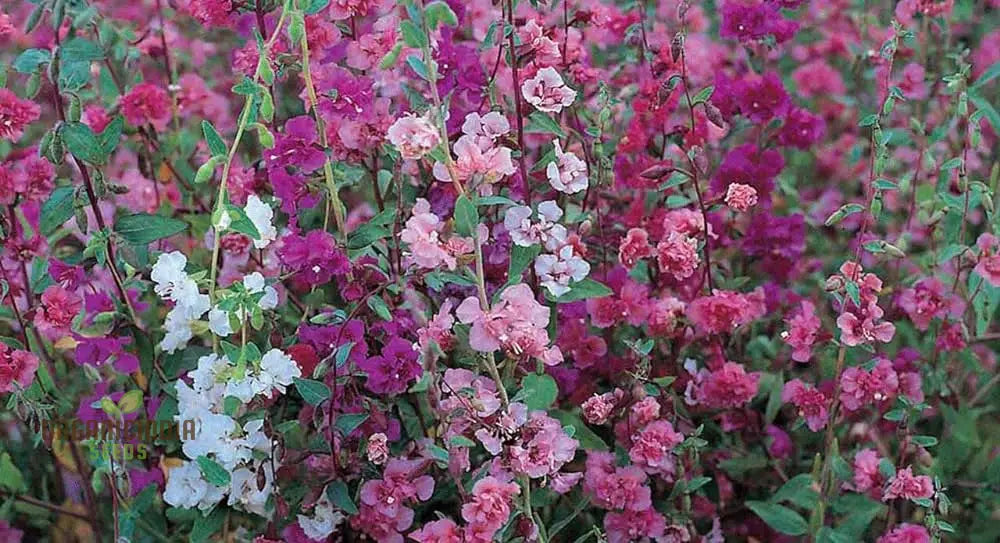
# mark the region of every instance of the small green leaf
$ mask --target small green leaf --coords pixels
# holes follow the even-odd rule
[[[22,473],[12,460],[8,452],[4,452],[0,457],[0,487],[4,488],[12,492],[17,493],[23,492],[27,490]]]
[[[64,62],[90,62],[104,59],[104,54],[99,45],[86,39],[79,37],[74,37],[63,44],[59,49],[60,59]]]
[[[144,245],[154,241],[172,236],[185,230],[188,225],[184,221],[162,216],[143,213],[121,217],[115,224],[114,229],[116,233],[126,241],[134,245]]]
[[[38,70],[40,66],[51,61],[51,54],[49,50],[43,49],[28,49],[20,54],[15,60],[13,64],[13,69],[20,73],[33,73]]]
[[[217,462],[203,455],[196,458],[196,461],[200,470],[206,481],[217,487],[224,487],[229,485],[231,480],[229,472]]]
[[[426,65],[422,59],[415,55],[409,55],[406,60],[407,63],[416,74],[426,81],[430,81],[429,71]]]
[[[299,393],[307,403],[314,406],[318,405],[331,397],[330,389],[323,382],[307,379],[294,378],[294,383]]]
[[[851,203],[842,206],[836,211],[828,217],[824,224],[827,226],[831,226],[840,222],[849,215],[863,211],[865,209],[861,204]]]
[[[201,125],[203,133],[210,151],[213,156],[224,156],[228,153],[228,149],[223,139],[210,121],[203,120]]]
[[[545,410],[552,406],[558,396],[558,387],[554,379],[550,376],[546,374],[540,374],[532,373],[525,376],[522,381],[522,388],[520,396],[529,410]]]
[[[536,257],[540,254],[541,246],[537,244],[532,245],[528,247],[523,247],[519,245],[513,244],[511,250],[507,279],[507,284],[515,284],[521,280],[523,272],[529,267]]]
[[[97,137],[100,146],[106,156],[110,156],[112,152],[116,149],[119,143],[124,126],[124,119],[120,116],[116,116],[104,129]]]
[[[427,43],[427,38],[423,31],[415,25],[413,21],[405,20],[400,23],[400,30],[404,43],[408,46],[417,49],[423,48]]]
[[[341,480],[337,480],[330,483],[326,489],[326,494],[329,501],[347,514],[352,515],[357,514],[359,510],[352,499],[348,488],[345,482]]]
[[[426,5],[425,10],[425,14],[429,27],[433,30],[437,29],[440,23],[454,27],[458,25],[457,16],[447,3],[437,0]]]
[[[699,103],[708,101],[711,97],[714,92],[714,86],[710,86],[703,89],[696,94],[692,99],[692,105],[695,105]]]
[[[528,124],[525,128],[525,132],[530,133],[546,133],[555,135],[561,138],[565,138],[565,133],[557,122],[549,116],[539,111],[535,111],[530,115]]]
[[[52,193],[49,198],[42,206],[40,212],[39,227],[43,235],[48,236],[52,235],[59,227],[72,217],[74,213],[74,195],[75,191],[74,187],[58,187]]]
[[[308,3],[308,7],[304,9],[306,15],[312,15],[316,14],[325,9],[329,6],[330,0],[312,0]]]
[[[343,436],[347,436],[350,434],[369,418],[369,414],[365,413],[353,413],[349,414],[342,414],[338,416],[334,424],[335,428],[340,431]]]
[[[595,280],[587,278],[570,285],[570,291],[560,296],[555,300],[559,303],[565,303],[594,298],[599,298],[612,295],[613,291],[605,285]]]
[[[75,122],[63,124],[60,134],[63,142],[67,149],[76,157],[86,162],[97,165],[101,165],[106,162],[107,156],[100,142],[89,127],[83,123]]]
[[[472,237],[476,227],[479,223],[479,219],[478,212],[475,205],[465,194],[459,196],[456,201],[454,213],[455,230],[460,236]]]
[[[799,536],[805,534],[808,530],[808,524],[798,513],[793,510],[783,506],[771,503],[756,501],[747,501],[746,505],[773,529],[784,534],[794,536]]]

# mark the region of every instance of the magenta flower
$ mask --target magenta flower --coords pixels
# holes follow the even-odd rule
[[[275,146],[268,151],[268,169],[276,169],[288,166],[295,166],[299,168],[305,173],[310,173],[322,167],[326,159],[326,155],[316,146],[318,136],[315,122],[310,116],[299,116],[288,120],[285,124],[283,134],[279,134],[275,139]]]
[[[17,388],[25,389],[32,384],[39,364],[38,358],[29,351],[12,348],[5,343],[0,342],[0,393],[11,392]]]
[[[856,411],[864,406],[883,402],[895,396],[898,390],[899,384],[898,377],[891,364],[888,360],[880,359],[870,371],[856,366],[845,369],[841,375],[840,382],[840,400],[847,411]]]
[[[171,100],[166,90],[152,83],[144,82],[134,87],[121,98],[121,107],[124,117],[130,124],[139,127],[151,124],[159,130],[163,130],[171,116]]]
[[[911,467],[907,467],[898,471],[889,481],[887,486],[883,494],[882,501],[888,501],[899,498],[912,500],[913,499],[926,499],[931,497],[934,493],[934,487],[931,477],[922,475],[918,476],[913,475]]]
[[[931,539],[930,535],[925,527],[919,525],[907,523],[903,523],[898,525],[890,531],[879,537],[876,543],[930,543]]]
[[[6,88],[0,88],[0,140],[9,140],[15,143],[20,140],[27,125],[37,120],[40,116],[41,108],[35,103],[28,100],[23,100]]]
[[[800,310],[787,320],[788,330],[782,334],[783,340],[793,348],[792,359],[798,362],[808,362],[812,355],[812,348],[817,339],[822,326],[820,319],[815,313],[815,306],[807,300],[803,300],[800,305]]]
[[[829,399],[817,389],[805,384],[800,379],[795,379],[785,384],[782,393],[782,402],[791,403],[796,407],[799,416],[805,419],[810,430],[817,432],[826,426],[829,417],[828,410]]]
[[[393,337],[384,346],[380,355],[371,357],[359,364],[359,368],[366,372],[368,376],[366,383],[367,388],[377,394],[394,395],[404,392],[412,381],[419,379],[423,372],[418,360],[418,353],[411,342],[398,337]]]

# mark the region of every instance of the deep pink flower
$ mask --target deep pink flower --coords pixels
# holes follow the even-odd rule
[[[470,530],[474,530],[481,535],[488,532],[488,537],[498,531],[508,519],[511,513],[513,497],[520,494],[520,488],[516,483],[504,482],[490,474],[476,482],[471,493],[471,500],[465,503],[461,510],[462,518],[468,522]]]
[[[673,475],[675,468],[675,460],[671,450],[684,440],[683,434],[676,432],[671,424],[664,420],[657,420],[650,423],[632,436],[632,445],[629,451],[629,458],[637,465],[643,467],[650,473]]]
[[[796,147],[804,150],[821,140],[825,130],[825,123],[822,118],[802,108],[792,108],[788,114],[777,136],[777,140],[780,145]]]
[[[800,417],[805,419],[810,430],[817,432],[827,424],[829,414],[827,408],[829,400],[822,392],[817,389],[805,384],[800,379],[795,379],[783,385],[782,402],[792,403],[796,408]]]
[[[800,305],[800,310],[787,320],[788,329],[781,337],[793,348],[792,359],[798,362],[808,362],[812,355],[812,348],[817,339],[818,333],[821,329],[822,324],[819,318],[815,313],[815,306],[810,302],[804,299]]]
[[[152,83],[144,82],[134,87],[121,98],[122,113],[127,121],[134,126],[140,127],[151,124],[159,130],[163,130],[171,116],[171,100],[166,90]]]
[[[37,104],[31,101],[21,99],[11,91],[5,88],[0,88],[0,140],[9,140],[16,143],[22,137],[24,129],[39,118],[41,110]]]
[[[39,364],[38,358],[32,352],[10,347],[6,343],[0,342],[0,393],[12,392],[16,388],[25,389],[32,384]]]
[[[728,333],[738,326],[749,323],[763,316],[766,309],[764,305],[763,291],[759,289],[747,294],[715,289],[711,296],[703,296],[695,299],[687,306],[687,316],[695,326],[697,331],[704,334],[713,334]]]
[[[790,106],[790,100],[778,74],[771,71],[762,76],[746,80],[739,86],[738,101],[742,114],[748,117],[752,122],[763,124],[777,117],[783,117],[788,113]]]
[[[852,481],[854,490],[861,493],[867,493],[872,490],[881,489],[884,478],[879,470],[880,458],[875,450],[871,449],[864,449],[857,452],[855,455],[853,464],[854,472]]]
[[[910,288],[903,290],[896,301],[897,305],[907,313],[917,329],[923,331],[928,329],[932,319],[936,318],[943,319],[948,316],[960,316],[964,310],[964,303],[961,299],[947,293],[944,284],[935,277],[929,277],[920,280]]]
[[[881,536],[876,543],[930,543],[931,538],[925,527],[913,524],[903,523]]]
[[[775,4],[761,0],[726,0],[721,6],[722,20],[720,30],[721,37],[737,39],[742,42],[748,42],[762,39],[769,35],[774,36],[776,42],[781,43],[789,39],[798,28],[798,24],[783,17]]]
[[[657,262],[660,272],[671,275],[675,280],[680,281],[692,276],[698,267],[700,260],[697,250],[697,241],[677,232],[671,232],[666,239],[659,242],[656,247]]]
[[[740,212],[745,212],[756,205],[758,202],[757,192],[755,188],[749,185],[737,183],[733,183],[729,185],[725,198],[725,202],[733,211]]]
[[[889,481],[882,498],[883,501],[888,501],[899,498],[906,499],[926,499],[931,497],[934,493],[934,487],[932,479],[928,476],[917,476],[913,475],[911,467],[907,467],[898,471]]]
[[[614,454],[604,452],[590,451],[587,457],[583,488],[584,492],[588,494],[595,505],[610,510],[621,510],[625,509],[639,511],[645,510],[651,506],[651,490],[646,484],[648,476],[643,470],[635,466],[616,467]]]
[[[619,260],[623,266],[630,269],[635,266],[638,261],[652,255],[652,247],[649,242],[649,235],[646,230],[639,228],[630,228],[620,243],[619,248]]]
[[[380,355],[371,357],[359,364],[360,369],[366,372],[368,376],[366,387],[377,394],[395,395],[404,392],[412,381],[419,379],[423,372],[418,360],[418,353],[411,342],[398,337],[392,337],[383,348]]]
[[[837,322],[838,327],[841,331],[841,340],[844,345],[853,346],[872,343],[876,341],[887,343],[891,341],[895,333],[895,325],[891,323],[880,320],[883,315],[883,311],[873,300],[863,309],[856,312],[849,311],[845,312],[838,317]]]
[[[57,285],[53,285],[46,288],[41,297],[41,302],[36,311],[34,318],[34,324],[47,336],[59,335],[68,333],[73,320],[79,313],[83,305],[82,300],[79,296]]]
[[[450,519],[445,519],[429,522],[425,524],[422,528],[409,534],[409,538],[420,543],[463,543],[463,530],[459,527]]]
[[[532,478],[539,478],[556,473],[563,465],[572,460],[575,454],[578,442],[567,435],[558,421],[550,417],[542,411],[534,411],[521,429],[518,442],[509,447],[510,465],[514,472],[527,475]]]
[[[990,284],[992,287],[1000,287],[1000,241],[993,235],[989,233],[983,233],[978,238],[976,244],[980,252],[979,259],[974,271]]]
[[[746,373],[745,368],[740,364],[732,362],[725,362],[721,368],[715,371],[700,375],[695,397],[699,403],[710,408],[731,408],[740,407],[751,401],[757,393],[760,373]]]
[[[206,26],[222,26],[228,21],[229,14],[232,10],[232,4],[231,0],[188,0],[187,7],[188,12]]]
[[[655,539],[663,536],[666,528],[666,521],[663,515],[651,507],[640,511],[628,510],[618,513],[609,513],[605,516],[604,523],[609,543],[627,543],[647,540],[646,538]]]
[[[845,369],[841,375],[840,401],[848,411],[855,411],[867,405],[876,405],[895,396],[898,390],[899,384],[898,377],[891,364],[888,360],[880,359],[870,371],[855,366]]]
[[[282,238],[282,243],[277,253],[283,265],[297,272],[295,277],[309,286],[315,286],[327,283],[332,277],[345,275],[350,269],[350,262],[347,258],[337,247],[332,235],[322,230],[311,230],[304,236],[293,234],[289,234]]]
[[[321,168],[326,160],[326,155],[316,145],[318,138],[316,123],[311,116],[304,115],[289,119],[285,124],[283,133],[276,136],[274,147],[267,152],[268,169],[276,169],[287,166],[297,166],[305,173],[309,173]]]

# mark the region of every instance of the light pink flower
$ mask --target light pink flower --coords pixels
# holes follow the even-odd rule
[[[913,475],[911,467],[907,467],[898,471],[890,480],[883,494],[882,501],[888,501],[899,498],[906,499],[926,499],[931,497],[934,492],[934,487],[932,479],[928,476],[917,476]]]
[[[525,247],[540,243],[547,249],[551,251],[556,251],[565,243],[567,236],[566,228],[556,222],[562,217],[563,212],[554,201],[548,200],[538,204],[537,222],[533,222],[531,218],[533,214],[531,208],[524,206],[513,206],[507,209],[504,220],[504,225],[515,244]]]
[[[645,229],[639,228],[630,228],[619,245],[619,260],[623,266],[629,269],[635,266],[638,261],[652,255],[653,249],[649,242],[649,234]]]
[[[517,443],[509,447],[509,460],[511,469],[515,472],[535,479],[554,474],[573,458],[579,443],[565,433],[560,422],[550,417],[543,411],[534,411],[527,422],[522,427]]]
[[[546,166],[546,175],[550,185],[556,190],[568,194],[574,194],[586,189],[588,185],[587,164],[572,152],[564,152],[558,139],[553,140],[555,159]]]
[[[656,247],[657,262],[660,272],[671,275],[675,280],[680,281],[692,276],[700,264],[700,258],[697,251],[697,241],[678,232],[671,232],[666,239],[659,242]]]
[[[508,355],[519,359],[536,358],[549,365],[557,364],[562,361],[562,356],[557,347],[548,348],[549,340],[546,328],[550,317],[550,310],[536,301],[530,287],[522,283],[507,288],[501,293],[499,302],[488,312],[482,310],[479,300],[475,297],[468,297],[456,308],[456,315],[461,323],[472,325],[469,334],[470,347],[479,352],[493,352],[502,348]]]
[[[443,227],[442,220],[430,211],[430,204],[426,199],[418,198],[413,208],[413,215],[407,221],[404,228],[400,233],[400,240],[409,245],[409,251],[407,255],[407,262],[415,264],[422,268],[433,269],[444,266],[450,269],[455,269],[457,262],[450,252],[445,248],[440,237],[440,231]]]
[[[880,458],[875,450],[871,449],[864,449],[857,452],[855,455],[853,464],[854,472],[852,481],[854,490],[861,493],[866,493],[874,489],[879,489],[884,479],[879,470]]]
[[[570,291],[570,283],[580,281],[587,277],[590,271],[590,264],[575,254],[573,246],[565,245],[555,254],[544,254],[537,257],[534,263],[534,269],[542,286],[546,288],[553,297],[558,297]]]
[[[749,185],[737,183],[733,183],[729,185],[725,199],[726,204],[735,211],[740,212],[745,212],[756,205],[758,201],[758,197],[756,189]]]
[[[541,111],[553,113],[559,113],[563,108],[571,105],[576,97],[576,91],[566,86],[558,71],[550,67],[540,69],[534,77],[523,82],[521,88],[524,99]]]
[[[412,114],[407,114],[395,121],[390,127],[387,133],[387,139],[397,148],[404,159],[419,160],[440,144],[441,140],[439,132],[427,116],[419,116]]]

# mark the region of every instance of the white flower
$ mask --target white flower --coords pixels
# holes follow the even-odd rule
[[[152,269],[150,277],[156,283],[154,290],[158,295],[164,298],[169,298],[179,283],[188,280],[188,276],[184,270],[187,262],[186,256],[182,253],[175,251],[173,252],[161,254],[158,258]]]
[[[179,306],[171,310],[167,315],[163,327],[166,333],[160,344],[160,348],[167,353],[173,353],[179,348],[185,347],[188,341],[193,337],[193,333],[191,329],[191,319],[185,316],[184,308]]]
[[[495,111],[491,111],[485,115],[480,115],[476,112],[469,113],[464,120],[462,127],[463,134],[475,137],[483,137],[493,141],[509,132],[511,127],[506,117],[500,113]]]
[[[260,374],[256,377],[262,386],[261,391],[270,398],[272,389],[276,388],[283,394],[287,386],[292,384],[294,378],[302,377],[301,370],[291,357],[277,349],[272,349],[263,355],[260,366]]]
[[[231,506],[238,506],[244,510],[264,517],[268,517],[266,505],[273,489],[273,474],[268,463],[261,463],[256,470],[245,467],[241,467],[232,471],[230,493],[227,504]],[[257,470],[263,470],[265,482],[263,489],[258,489],[257,480]]]
[[[194,390],[201,392],[207,391],[217,386],[218,376],[224,372],[228,366],[228,359],[219,356],[215,354],[209,354],[199,358],[197,367],[189,372],[187,376],[191,377]]]
[[[257,388],[255,380],[249,377],[239,380],[230,380],[225,385],[225,391],[224,395],[234,397],[245,403],[249,403],[252,399],[259,391]]]
[[[590,264],[575,254],[572,245],[565,245],[556,255],[544,254],[537,257],[534,264],[535,271],[544,287],[546,287],[553,296],[558,297],[568,292],[570,283],[582,280],[589,274]]]
[[[514,206],[507,209],[504,220],[504,224],[510,234],[512,240],[516,245],[527,247],[541,242],[548,250],[556,250],[564,244],[567,234],[565,227],[555,222],[562,216],[563,212],[553,200],[541,202],[538,207],[539,222],[535,223],[531,221],[532,210],[526,206]]]
[[[278,302],[277,292],[274,288],[267,285],[264,276],[258,272],[254,272],[244,277],[243,284],[249,293],[254,294],[261,292],[265,293],[263,297],[259,300],[258,304],[262,309],[267,310],[275,308]]]
[[[260,239],[253,240],[254,246],[259,249],[266,247],[270,242],[276,239],[277,235],[277,229],[272,225],[273,211],[271,207],[263,202],[258,196],[252,194],[247,197],[247,203],[245,207],[245,213],[254,225],[260,235]]]
[[[237,427],[236,421],[227,415],[209,412],[203,412],[196,422],[195,438],[185,441],[182,446],[182,450],[187,457],[194,459],[200,456],[217,455],[215,456],[232,454],[229,437]],[[233,467],[229,463],[220,458],[220,462],[225,467]]]
[[[196,507],[201,510],[208,510],[221,500],[224,495],[224,490],[208,483],[201,476],[200,468],[193,462],[184,462],[181,466],[175,467],[169,470],[167,477],[166,487],[163,495],[164,501],[173,506],[188,509]]]
[[[230,324],[229,313],[216,307],[211,309],[208,314],[209,329],[215,334],[220,337],[226,337],[234,332]]]
[[[313,540],[324,541],[337,527],[345,518],[343,514],[338,511],[335,511],[332,505],[328,500],[325,489],[324,489],[310,516],[298,514],[297,518],[299,525],[307,536]]]
[[[551,186],[558,191],[570,194],[579,192],[587,188],[588,182],[586,163],[573,153],[564,152],[558,139],[553,141],[554,147],[555,160],[547,165],[546,172],[547,178]]]

